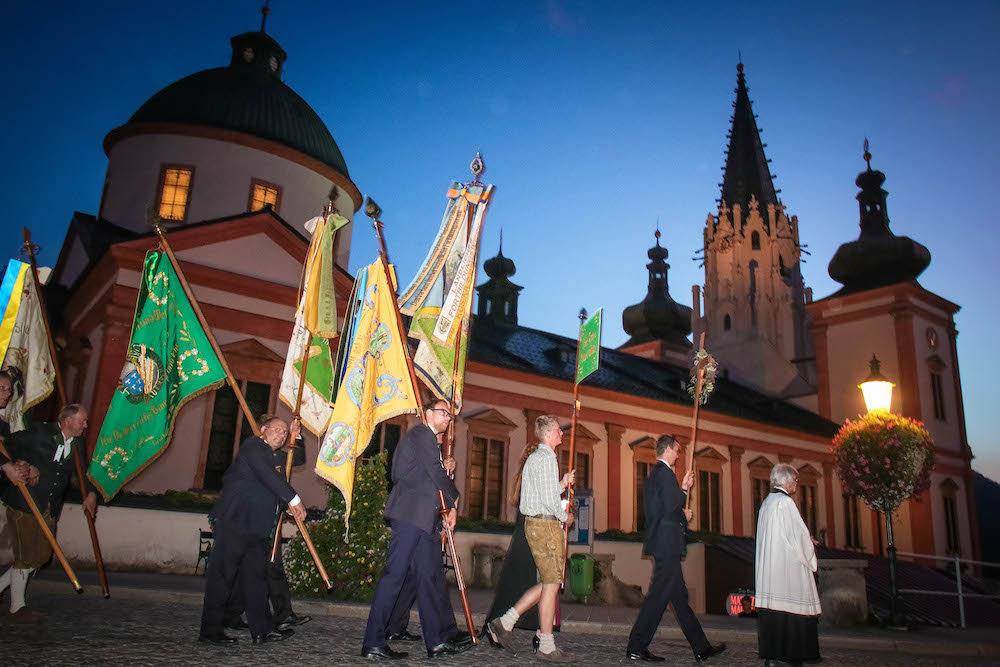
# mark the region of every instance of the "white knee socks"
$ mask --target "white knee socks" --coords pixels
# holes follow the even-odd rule
[[[10,590],[11,588],[10,613],[16,612],[25,606],[25,592],[30,573],[34,570],[31,569],[12,568],[9,570],[10,576]]]
[[[520,616],[514,607],[511,607],[504,615],[500,617],[500,623],[506,631],[511,631],[514,627]]]

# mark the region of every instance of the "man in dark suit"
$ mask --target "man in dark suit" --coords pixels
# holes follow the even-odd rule
[[[50,560],[52,548],[15,483],[26,483],[31,496],[54,535],[57,524],[74,469],[72,450],[84,446],[81,436],[88,424],[88,412],[77,403],[62,407],[56,423],[38,423],[7,438],[6,446],[10,459],[0,454],[0,465],[8,477],[0,487],[0,496],[7,507],[7,520],[13,544],[14,561],[10,569],[0,577],[0,591],[10,585],[11,612],[7,620],[18,623],[37,623],[41,616],[25,607],[25,590],[30,574]],[[96,516],[96,494],[90,484],[85,481],[83,508],[92,516]]]
[[[458,493],[442,463],[436,434],[444,432],[450,420],[450,412],[445,401],[433,401],[424,412],[424,423],[408,431],[394,453],[392,471],[393,486],[383,515],[393,529],[386,560],[370,611],[361,653],[362,657],[392,659],[406,657],[407,653],[394,651],[386,644],[386,630],[401,589],[407,577],[413,577],[417,587],[417,600],[425,644],[430,657],[459,653],[469,647],[455,644],[448,638],[446,621],[440,607],[440,591],[444,585],[438,534],[434,527],[441,509],[439,493],[444,495],[449,510],[444,520],[452,530],[455,524]]]
[[[272,562],[269,556],[266,565],[268,598],[276,628],[282,629],[305,624],[312,620],[308,615],[299,616],[294,613],[291,604],[291,594],[283,563],[283,549],[279,547]],[[249,628],[242,616],[246,608],[245,598],[238,576],[234,581],[233,590],[227,603],[225,626],[231,629]],[[304,440],[301,435],[301,421],[296,419],[291,422],[289,447],[293,450],[292,467],[297,468],[306,464],[306,454]],[[273,464],[283,478],[287,479],[286,468],[287,452],[279,449],[272,452]],[[278,514],[275,515],[270,540],[273,546],[273,534],[278,525]]]
[[[263,415],[260,419],[261,437],[253,436],[243,441],[236,458],[224,475],[222,492],[213,510],[215,540],[206,575],[206,585],[200,635],[200,641],[222,644],[237,641],[223,631],[226,603],[231,594],[235,578],[239,576],[246,603],[246,611],[253,643],[257,644],[284,639],[295,632],[290,628],[276,631],[268,604],[266,586],[266,568],[270,545],[269,537],[277,510],[287,505],[288,511],[297,519],[305,519],[305,510],[298,495],[273,465],[273,452],[285,444],[289,426],[277,416]]]
[[[692,511],[686,508],[686,495],[694,481],[694,471],[687,471],[679,487],[673,467],[679,455],[679,449],[675,440],[665,434],[656,441],[657,462],[645,481],[644,500],[647,525],[643,553],[654,558],[654,569],[648,592],[629,637],[626,660],[660,662],[666,660],[649,652],[648,647],[661,620],[668,603],[673,603],[675,616],[698,661],[703,661],[724,651],[725,645],[712,646],[708,641],[696,616],[689,606],[687,589],[683,577],[681,561],[686,550],[685,529],[692,516]]]

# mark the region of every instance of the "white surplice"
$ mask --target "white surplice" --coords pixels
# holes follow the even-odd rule
[[[817,567],[816,551],[809,532],[801,517],[794,500],[782,491],[775,491],[767,496],[760,508],[757,528],[755,574],[755,607],[809,616],[820,615],[821,607],[814,577]]]

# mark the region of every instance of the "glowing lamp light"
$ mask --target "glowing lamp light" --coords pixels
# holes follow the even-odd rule
[[[870,362],[870,376],[857,386],[862,390],[864,401],[869,412],[880,410],[890,411],[892,392],[895,385],[880,373],[880,362],[874,354]]]

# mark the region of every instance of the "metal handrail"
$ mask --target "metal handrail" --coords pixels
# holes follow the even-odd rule
[[[931,559],[937,561],[954,563],[955,569],[956,592],[913,589],[898,589],[898,593],[930,595],[957,596],[958,600],[961,629],[966,629],[966,623],[964,598],[977,598],[1000,599],[1000,595],[993,595],[969,593],[963,592],[961,573],[961,563],[991,567],[1000,567],[1000,563],[961,558],[957,555],[944,557],[934,554],[926,554],[898,551],[896,555],[910,557]]]

